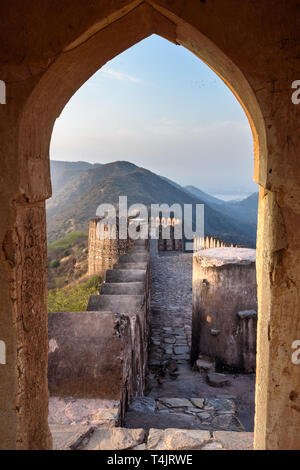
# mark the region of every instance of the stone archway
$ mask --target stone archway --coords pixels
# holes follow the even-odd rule
[[[73,2],[67,13],[81,20],[69,27],[67,15],[60,18],[59,6],[49,4],[49,26],[58,18],[57,34],[48,33],[54,42],[56,37],[60,47],[47,45],[48,58],[42,49],[40,56],[31,40],[28,47],[34,51],[28,65],[5,67],[3,72],[7,79],[7,107],[0,110],[6,120],[1,135],[5,154],[4,165],[7,175],[3,202],[1,228],[2,241],[1,290],[3,294],[3,311],[14,312],[1,317],[1,332],[7,348],[7,368],[1,370],[3,389],[0,417],[1,448],[47,448],[51,445],[47,422],[47,343],[45,199],[51,195],[49,171],[49,145],[54,122],[69,99],[84,82],[106,62],[132,45],[154,33],[189,49],[208,64],[228,85],[244,107],[253,131],[255,162],[255,181],[261,185],[259,215],[257,268],[259,305],[257,386],[255,434],[255,448],[299,448],[299,405],[298,401],[299,371],[290,359],[290,345],[299,335],[298,291],[300,280],[299,264],[300,252],[295,227],[300,227],[298,149],[297,114],[290,101],[287,90],[294,77],[291,55],[293,47],[289,42],[280,43],[282,21],[289,25],[297,4],[293,0],[287,9],[284,1],[272,10],[269,35],[270,43],[262,43],[262,52],[257,50],[257,37],[264,32],[264,19],[269,12],[267,6],[243,5],[231,0],[232,11],[227,1],[213,2],[175,1],[131,1],[105,2],[99,10],[87,1],[86,9],[78,2]],[[289,59],[287,70],[280,74],[277,66]],[[38,10],[32,6],[31,13],[38,29]],[[295,32],[296,23],[290,26],[291,37]],[[241,46],[246,34],[248,48]],[[277,42],[272,39],[275,32],[279,29]],[[265,61],[263,53],[271,55],[270,61]],[[286,307],[290,315],[284,315]]]

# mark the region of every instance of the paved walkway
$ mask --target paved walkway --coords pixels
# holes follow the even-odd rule
[[[187,364],[190,357],[190,352],[192,309],[192,254],[172,253],[163,253],[159,255],[152,254],[151,259],[151,343],[149,359],[149,365],[155,365],[157,361],[164,362],[171,359],[175,359],[178,364]]]
[[[241,430],[239,419],[246,431],[253,431],[254,399],[254,375],[237,375],[229,374],[230,384],[220,388],[211,387],[206,382],[206,374],[192,370],[189,362],[191,341],[192,301],[192,254],[171,252],[157,253],[152,246],[151,253],[151,341],[149,355],[146,393],[150,403],[146,403],[143,413],[143,403],[133,401],[126,415],[125,427],[138,427],[142,425],[145,429],[155,427],[163,429],[169,427],[196,429],[222,429]],[[195,397],[208,399],[203,409],[197,410],[195,406],[172,406],[172,401],[166,405],[166,398],[194,399]],[[237,405],[237,421],[235,416],[228,417],[232,410],[228,400]],[[156,411],[151,413],[147,409],[151,402],[150,398],[156,400]],[[223,415],[216,420],[216,415]],[[218,400],[209,403],[210,399]]]

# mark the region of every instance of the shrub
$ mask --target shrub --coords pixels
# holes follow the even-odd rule
[[[58,259],[54,259],[50,261],[50,268],[55,268],[59,267],[60,263]]]
[[[67,275],[63,275],[59,277],[57,277],[54,279],[55,287],[58,288],[64,287],[66,283],[67,279]]]
[[[93,288],[97,290],[99,290],[102,282],[101,276],[97,275],[92,275],[86,283],[87,288]]]

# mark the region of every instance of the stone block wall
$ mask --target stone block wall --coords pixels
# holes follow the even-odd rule
[[[255,372],[256,352],[257,294],[255,260],[255,250],[238,248],[217,248],[202,250],[194,253],[193,262],[193,307],[192,330],[192,363],[196,360],[200,352],[212,357],[216,362],[217,367],[248,372]]]
[[[103,218],[98,217],[91,220],[89,226],[88,253],[88,274],[90,275],[99,274],[105,281],[107,270],[112,269],[114,264],[118,262],[120,256],[128,251],[133,245],[133,241],[128,237],[125,239],[119,239],[119,221],[117,220],[115,236],[111,236],[114,229],[113,225],[103,221]]]

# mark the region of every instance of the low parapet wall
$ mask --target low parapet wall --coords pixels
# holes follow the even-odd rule
[[[108,311],[91,311],[89,312],[57,312],[49,314],[48,329],[49,335],[48,379],[50,395],[64,397],[91,398],[108,398],[120,400],[124,406],[127,397],[123,390],[125,383],[129,393],[131,393],[132,374],[131,327],[128,316]]]
[[[49,314],[49,344],[50,348],[48,374],[50,395],[64,397],[118,399],[121,403],[121,415],[123,415],[127,401],[130,397],[143,395],[145,386],[145,375],[148,352],[149,308],[150,301],[149,290],[149,259],[148,244],[143,241],[136,241],[134,246],[128,255],[121,256],[119,262],[112,270],[108,271],[107,281],[101,287],[100,295],[94,295],[90,297],[86,312],[58,312]]]

